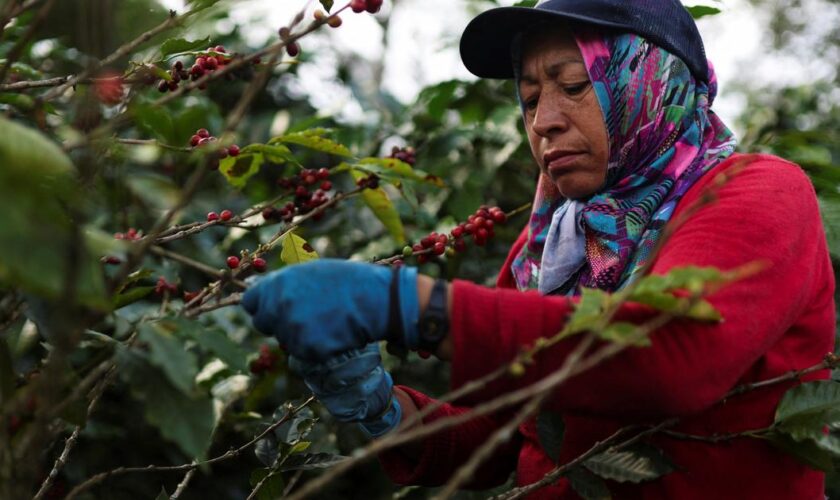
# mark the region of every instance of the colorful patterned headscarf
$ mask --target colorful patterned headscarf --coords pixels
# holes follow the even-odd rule
[[[605,120],[609,137],[609,159],[605,187],[584,202],[579,216],[585,235],[585,264],[568,280],[576,282],[562,288],[564,293],[577,294],[581,285],[611,291],[622,288],[649,260],[665,225],[669,221],[678,202],[699,178],[734,152],[736,142],[732,133],[710,109],[717,90],[716,77],[710,64],[709,84],[696,80],[682,60],[635,34],[613,34],[583,28],[574,33]],[[537,289],[544,252],[558,251],[545,245],[552,216],[565,202],[549,178],[540,176],[529,225],[528,241],[512,264],[512,271],[520,290]]]

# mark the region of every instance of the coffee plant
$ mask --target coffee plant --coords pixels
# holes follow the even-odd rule
[[[191,0],[183,12],[161,10],[152,0],[133,0],[113,12],[102,0],[84,0],[114,41],[100,44],[66,31],[64,20],[80,14],[57,0],[11,0],[0,7],[0,433],[0,498],[266,498],[316,496],[347,498],[426,497],[430,490],[392,486],[369,458],[398,444],[404,429],[371,443],[353,426],[338,426],[288,369],[282,346],[254,332],[238,303],[242,291],[262,273],[322,257],[352,258],[387,266],[414,265],[426,274],[489,284],[526,219],[535,178],[527,144],[518,128],[519,112],[510,83],[447,81],[425,88],[415,102],[405,107],[386,94],[356,96],[364,107],[381,109],[377,124],[353,124],[322,115],[290,85],[315,46],[338,54],[340,83],[359,88],[341,48],[309,43],[353,16],[373,16],[387,28],[382,0],[323,1],[305,6],[263,47],[250,47],[237,29],[204,36],[227,13],[219,0]],[[703,295],[754,270],[748,266],[732,273],[686,267],[666,277],[647,278],[620,295],[587,290],[565,329],[528,350],[488,378],[521,376],[538,352],[571,335],[604,341],[603,360],[627,347],[648,345],[650,326],[609,322],[619,304],[629,300],[648,304],[669,317],[720,320]],[[772,426],[757,433],[818,468],[834,469],[838,436],[821,433],[825,424],[836,430],[840,392],[832,382],[801,385],[787,394]],[[638,482],[653,479],[678,467],[662,457],[617,441],[547,479],[569,476],[578,491],[601,491],[603,478]],[[437,395],[446,393],[448,368],[425,353],[383,352],[384,362],[396,380]],[[545,412],[537,418],[541,441],[551,456],[563,442],[559,419]],[[525,405],[535,415],[547,391],[508,397],[507,405]],[[481,457],[476,455],[439,494],[452,495]],[[837,364],[837,357],[829,356],[773,384]],[[508,484],[495,492],[512,498],[522,494]],[[342,473],[352,467],[364,474],[364,482]]]

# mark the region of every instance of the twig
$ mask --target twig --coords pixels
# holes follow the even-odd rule
[[[505,442],[509,441],[520,424],[535,412],[548,396],[550,392],[543,392],[535,396],[508,422],[497,430],[473,453],[465,464],[459,467],[455,473],[436,496],[432,500],[444,500],[450,498],[464,482],[470,479],[481,464],[492,455],[496,448]]]
[[[799,379],[808,374],[827,369],[835,369],[840,367],[840,356],[828,352],[821,363],[801,370],[792,371],[780,376],[770,379],[754,383],[741,385],[729,392],[724,396],[723,401],[731,397],[760,388],[785,382]]]
[[[393,263],[396,261],[404,258],[403,253],[398,253],[398,254],[388,257],[371,261],[375,264],[388,265]],[[531,203],[527,203],[505,214],[507,219],[508,219],[531,207]],[[427,249],[412,252],[411,256],[426,255],[430,255],[433,251],[432,247]],[[447,246],[454,246],[454,239],[449,238]]]
[[[193,318],[201,314],[215,310],[233,305],[237,305],[241,302],[242,294],[240,293],[233,293],[220,300],[206,303],[188,310],[185,315],[189,318]]]
[[[315,397],[311,396],[297,407],[287,409],[287,413],[277,421],[272,424],[254,438],[238,448],[229,450],[225,453],[209,460],[176,466],[156,466],[152,465],[145,467],[122,467],[95,475],[75,487],[70,491],[65,500],[71,500],[81,493],[111,477],[131,473],[168,472],[189,471],[202,466],[217,463],[238,456],[268,434],[294,416],[313,401]]]
[[[151,145],[170,150],[189,153],[194,150],[191,148],[174,146],[167,144],[151,139],[142,139],[120,138],[116,138],[116,142],[123,144],[130,145]]]
[[[326,473],[309,482],[289,499],[298,500],[316,492],[348,470],[361,462],[369,459],[377,454],[400,445],[435,433],[443,429],[453,427],[479,416],[490,414],[525,401],[543,392],[552,390],[570,378],[587,370],[622,351],[636,339],[644,338],[670,320],[681,310],[673,313],[664,313],[637,327],[633,335],[628,336],[628,344],[607,344],[587,358],[583,358],[578,362],[564,365],[558,370],[530,385],[505,394],[475,407],[469,412],[454,416],[441,418],[424,425],[402,433],[396,432],[374,441],[362,449],[354,453],[353,457],[338,464]],[[577,347],[583,353],[594,340],[594,335],[589,334],[581,341],[581,345],[586,344],[586,348]]]
[[[6,26],[10,21],[19,16],[25,11],[30,9],[42,1],[43,0],[28,0],[15,9],[13,0],[6,5],[6,12],[0,20],[0,34],[1,36]]]
[[[81,428],[80,426],[76,426],[71,434],[65,442],[65,446],[63,451],[59,457],[55,462],[52,469],[47,477],[43,482],[37,493],[33,496],[33,500],[41,500],[52,485],[60,470],[63,468],[67,461],[70,453],[77,441]]]
[[[614,445],[614,443],[638,426],[632,425],[621,428],[605,439],[597,442],[588,450],[569,462],[555,468],[538,481],[509,491],[501,495],[495,496],[490,500],[512,500],[524,497],[532,492],[554,483],[570,470],[581,465],[590,458],[602,452],[610,450],[615,451],[631,446],[643,438],[661,431],[662,429],[676,424],[677,419],[669,419],[651,428],[637,434],[622,443]]]
[[[157,26],[143,33],[133,40],[121,46],[115,51],[100,62],[72,77],[62,84],[54,88],[45,94],[42,98],[43,101],[48,101],[62,94],[69,88],[100,69],[109,65],[115,62],[128,54],[144,43],[161,33],[168,30],[194,13],[190,11],[179,17],[175,11],[170,11],[166,20]]]
[[[15,61],[19,58],[29,41],[34,35],[54,5],[55,0],[48,0],[41,8],[27,30],[7,54],[5,63],[0,69],[0,82],[1,84],[4,80]]]
[[[69,76],[57,77],[43,80],[31,81],[22,81],[0,85],[0,90],[5,92],[31,89],[56,86],[66,82],[71,77]]]
[[[346,193],[338,193],[326,202],[304,215],[299,217],[293,222],[285,226],[266,243],[259,246],[251,255],[258,256],[267,252],[274,248],[280,241],[306,221],[325,211],[332,206],[344,200],[359,194],[364,188],[357,188]],[[199,295],[185,305],[183,312],[186,313],[193,308],[206,303],[214,298],[216,294],[221,292],[221,280],[210,284],[201,291]],[[234,277],[241,275],[251,267],[249,260],[241,264],[236,270]]]
[[[33,498],[33,500],[41,500],[49,490],[60,471],[66,464],[70,454],[77,442],[81,430],[81,426],[76,426],[73,431],[70,437],[66,440],[64,449],[59,457],[55,462],[52,469]],[[87,409],[87,417],[89,418],[103,393],[106,387],[111,384],[116,375],[116,370],[112,367],[110,371],[105,376],[100,379],[98,385],[93,389],[91,399]]]
[[[162,257],[179,262],[221,280],[224,280],[234,284],[242,289],[245,289],[249,286],[243,281],[235,278],[231,278],[227,273],[197,261],[191,258],[163,248],[158,246],[152,246],[150,249],[151,252]]]
[[[180,496],[186,489],[188,485],[195,473],[196,468],[191,468],[193,469],[188,470],[181,482],[178,485],[174,493],[170,496],[170,500],[177,500]]]
[[[6,92],[17,91],[22,91],[39,88],[54,87],[68,82],[72,77],[72,75],[39,80],[28,80],[5,84],[0,85],[0,91]],[[107,78],[83,78],[76,82],[76,84],[90,84],[115,79],[115,77],[109,77]],[[144,81],[138,78],[121,78],[122,83],[132,84]]]

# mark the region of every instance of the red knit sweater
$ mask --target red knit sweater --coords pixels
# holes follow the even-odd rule
[[[725,287],[708,298],[725,318],[720,324],[674,321],[652,334],[652,348],[632,348],[563,384],[545,406],[563,415],[566,427],[560,462],[567,463],[616,430],[631,423],[657,423],[674,416],[681,419],[675,430],[696,435],[711,435],[765,427],[772,422],[777,403],[790,384],[772,386],[719,402],[736,385],[770,378],[816,364],[833,348],[835,320],[834,279],[814,191],[808,178],[798,166],[769,155],[736,155],[712,170],[693,186],[677,207],[674,220],[706,191],[717,174],[746,159],[747,166],[718,191],[717,201],[698,210],[664,245],[651,271],[662,275],[675,266],[712,266],[726,270],[757,260],[770,264],[763,272]],[[614,497],[625,499],[823,499],[824,476],[758,439],[739,438],[717,444],[674,439],[659,435],[651,441],[677,464],[678,470],[659,479],[641,484],[607,482]],[[524,230],[511,250],[494,289],[455,280],[450,334],[453,340],[452,387],[458,387],[512,359],[525,346],[559,331],[571,309],[570,298],[515,291],[509,264],[526,240]],[[477,418],[463,425],[440,432],[423,442],[420,460],[410,460],[395,450],[380,460],[391,479],[402,484],[441,485],[499,425],[502,416]],[[533,419],[520,426],[519,434],[480,469],[469,487],[485,488],[503,483],[514,469],[518,486],[535,482],[555,466],[538,444]],[[474,404],[535,382],[558,368],[579,339],[569,339],[539,357],[523,378],[503,378],[455,405],[446,404],[424,421],[465,412]],[[564,479],[529,498],[578,498]],[[630,303],[620,311],[618,319],[640,322],[650,317],[648,309]],[[433,400],[419,392],[403,387],[420,408]],[[810,378],[827,378],[827,371]]]

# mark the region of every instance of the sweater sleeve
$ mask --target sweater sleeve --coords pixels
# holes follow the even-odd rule
[[[458,426],[445,429],[429,437],[422,442],[421,455],[417,458],[409,458],[398,449],[387,451],[379,456],[379,460],[386,473],[395,483],[407,485],[436,486],[443,484],[459,466],[467,461],[473,452],[477,448],[503,423],[497,415],[477,417]],[[484,489],[503,484],[515,469],[521,438],[515,436],[496,451],[476,472],[470,482],[464,486],[468,489]],[[458,407],[451,404],[444,404],[424,418],[424,422],[430,422],[438,419],[460,415],[471,409],[466,407]],[[404,386],[400,386],[420,410],[437,401],[419,392]]]
[[[759,157],[717,191],[717,199],[694,213],[665,244],[650,272],[663,275],[676,266],[697,265],[729,270],[757,260],[767,265],[760,273],[728,285],[707,298],[723,315],[724,322],[711,324],[687,320],[673,321],[652,334],[652,347],[629,348],[595,368],[574,377],[557,388],[551,404],[557,408],[595,414],[649,417],[690,414],[708,407],[723,397],[761,356],[791,328],[807,308],[833,309],[833,280],[815,194],[809,180],[798,166],[770,157]],[[452,328],[453,351],[452,374],[454,387],[492,371],[541,337],[550,337],[561,329],[572,309],[571,299],[505,289],[490,289],[462,281],[454,282]],[[465,401],[470,404],[535,382],[558,369],[579,340],[572,338],[539,355],[523,377],[499,380]],[[635,304],[625,304],[616,319],[640,323],[652,316],[648,309]],[[803,332],[830,348],[833,328],[820,322]],[[697,199],[704,186],[698,184],[685,196],[674,217]]]

